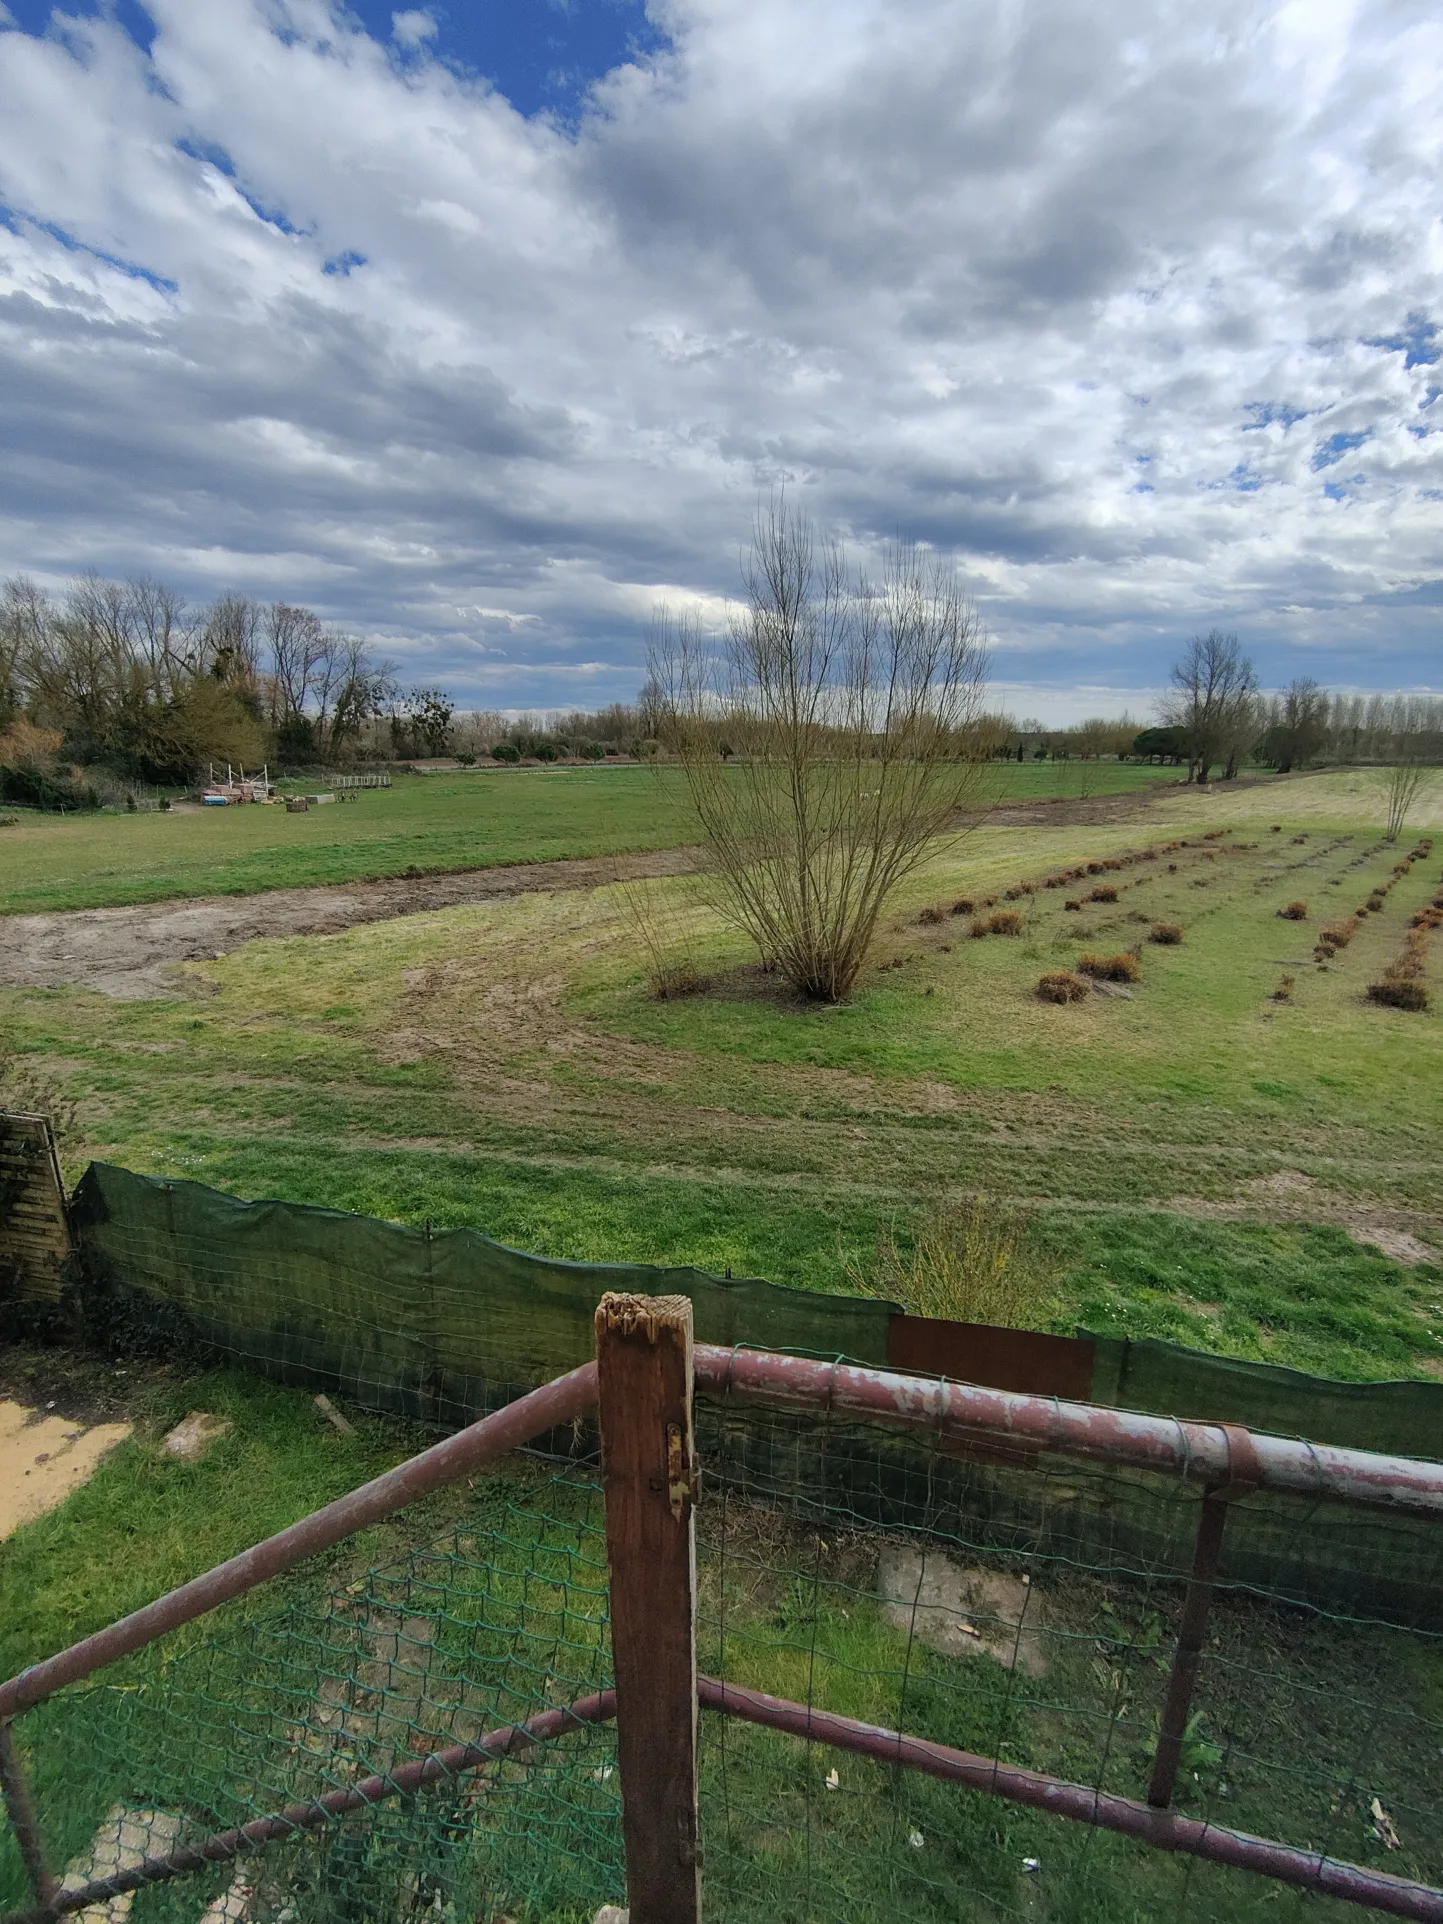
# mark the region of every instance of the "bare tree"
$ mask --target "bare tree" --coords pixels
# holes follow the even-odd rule
[[[1383,783],[1386,806],[1386,824],[1384,838],[1389,844],[1397,842],[1424,780],[1425,764],[1417,757],[1404,757],[1379,771]]]
[[[851,573],[837,544],[815,540],[809,524],[779,500],[757,518],[750,564],[744,570],[745,602],[720,646],[710,645],[694,618],[659,617],[650,670],[662,698],[662,741],[681,763],[711,854],[709,882],[718,906],[803,995],[835,1003],[853,988],[889,896],[979,797],[991,742],[979,725],[986,663],[985,638],[950,569],[905,545],[890,552],[879,587]]]
[[[1235,774],[1239,755],[1257,726],[1256,679],[1251,662],[1241,653],[1237,636],[1213,629],[1205,636],[1194,637],[1170,673],[1173,691],[1161,704],[1164,724],[1181,728],[1185,736],[1189,782],[1206,783],[1212,766],[1224,762],[1229,776]]]
[[[265,608],[264,627],[270,655],[271,719],[276,727],[305,714],[316,672],[324,651],[324,634],[320,621],[311,610],[277,602]]]

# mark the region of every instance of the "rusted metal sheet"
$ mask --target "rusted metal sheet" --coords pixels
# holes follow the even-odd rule
[[[1159,1849],[1196,1856],[1400,1917],[1443,1924],[1443,1891],[1205,1821],[1152,1809],[1148,1805],[1004,1763],[1000,1760],[954,1749],[702,1676],[697,1680],[701,1706],[804,1739],[821,1742],[890,1765],[900,1765],[1050,1813],[1132,1837]]]
[[[594,1360],[521,1398],[197,1578],[0,1685],[0,1719],[12,1717],[75,1682],[302,1562],[307,1558],[467,1474],[471,1470],[585,1414],[596,1405],[597,1372]]]
[[[503,1726],[471,1742],[448,1747],[347,1788],[331,1791],[312,1802],[294,1804],[269,1817],[255,1819],[242,1827],[211,1835],[200,1842],[75,1888],[53,1893],[49,1903],[24,1913],[10,1913],[3,1924],[44,1924],[47,1919],[73,1914],[155,1883],[190,1874],[307,1830],[316,1830],[350,1813],[398,1796],[411,1795],[535,1743],[554,1741],[572,1729],[609,1720],[615,1715],[615,1692],[604,1690],[534,1716],[523,1724]]]
[[[894,1315],[888,1324],[887,1366],[908,1373],[940,1376],[1025,1394],[1054,1395],[1081,1401],[1091,1397],[1095,1345],[1087,1339],[908,1315]]]
[[[48,1119],[37,1115],[0,1113],[0,1293],[19,1301],[59,1304],[72,1245],[65,1193],[53,1133]]]
[[[966,1439],[1039,1445],[1049,1451],[1169,1474],[1209,1490],[1228,1483],[1234,1471],[1226,1425],[1193,1422],[814,1359],[700,1345],[694,1354],[698,1390],[763,1407],[879,1423],[931,1436],[944,1448]],[[1443,1522],[1443,1465],[1249,1432],[1258,1463],[1260,1489]]]

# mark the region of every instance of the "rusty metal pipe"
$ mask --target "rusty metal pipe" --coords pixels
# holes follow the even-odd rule
[[[257,1818],[241,1827],[210,1836],[197,1843],[76,1888],[53,1892],[49,1902],[27,1912],[9,1914],[3,1924],[38,1924],[100,1904],[155,1883],[190,1874],[308,1830],[315,1830],[358,1809],[373,1806],[391,1797],[412,1794],[511,1753],[518,1746],[555,1740],[573,1727],[608,1721],[615,1715],[615,1692],[608,1689],[574,1701],[571,1705],[539,1713],[524,1724],[503,1726],[470,1743],[450,1746],[387,1773],[372,1776],[347,1789],[334,1790],[313,1801],[294,1804],[269,1817]]]
[[[1050,1813],[1130,1836],[1158,1848],[1206,1859],[1400,1917],[1443,1924],[1443,1891],[1214,1824],[1152,1809],[1145,1804],[801,1705],[702,1676],[697,1681],[701,1706],[804,1739],[821,1742],[885,1764],[900,1765]]]
[[[1030,1443],[1054,1452],[1171,1474],[1208,1488],[1228,1481],[1231,1453],[1225,1427],[844,1364],[742,1349],[698,1345],[694,1355],[698,1390],[765,1408],[812,1414],[824,1412],[842,1421],[866,1421],[921,1432],[948,1442],[983,1439]],[[1253,1433],[1260,1489],[1443,1522],[1443,1465]]]
[[[50,1900],[56,1881],[48,1868],[37,1818],[23,1769],[16,1754],[9,1721],[0,1722],[0,1788],[25,1869],[35,1895],[42,1906]]]
[[[535,1390],[220,1565],[0,1685],[0,1720],[8,1719],[105,1666],[244,1593],[479,1467],[586,1413],[596,1403],[596,1365],[593,1361]]]

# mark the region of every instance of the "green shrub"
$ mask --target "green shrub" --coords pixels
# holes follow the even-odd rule
[[[14,767],[0,765],[0,802],[9,802],[51,812],[96,810],[100,807],[100,797],[93,787],[41,769],[31,764],[22,764]]]
[[[491,754],[493,759],[499,762],[512,764],[520,762],[520,752],[514,743],[506,742],[499,742],[492,747]]]

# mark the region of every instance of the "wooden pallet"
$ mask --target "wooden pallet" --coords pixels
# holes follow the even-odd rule
[[[0,1113],[0,1296],[36,1303],[59,1303],[73,1246],[62,1176],[50,1123],[44,1116]]]

